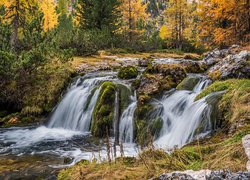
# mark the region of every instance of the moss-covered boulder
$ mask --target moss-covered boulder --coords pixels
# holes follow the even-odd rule
[[[186,73],[185,71],[180,65],[172,64],[160,64],[162,65],[148,66],[148,67],[145,71],[141,77],[140,82],[140,84],[138,88],[138,96],[139,102],[144,102],[153,97],[163,92],[164,91],[171,90],[169,89],[174,88],[186,77]]]
[[[118,77],[121,79],[132,79],[137,77],[138,73],[138,71],[136,67],[132,66],[129,66],[121,68],[119,72],[118,73]]]
[[[197,76],[189,76],[187,77],[179,84],[178,85],[176,88],[178,90],[191,90],[189,91],[193,90],[193,89],[198,82],[199,82],[200,78]]]
[[[181,61],[180,64],[186,71],[188,73],[201,73],[206,72],[204,71],[208,69],[207,68],[203,63],[189,60],[184,60],[186,61]]]
[[[113,122],[114,112],[115,101],[116,85],[112,82],[104,82],[101,86],[101,88],[97,102],[92,116],[92,120],[91,131],[94,136],[101,137],[105,137],[107,134],[108,132],[110,135],[110,129],[114,128],[113,127],[112,122]]]
[[[250,80],[248,79],[240,79],[242,80],[234,79],[229,79],[231,80],[221,81],[217,81],[202,91],[196,98],[196,100],[200,99],[214,92],[225,91],[225,93],[223,94],[221,99],[218,104],[218,115],[219,119],[216,121],[220,121],[221,123],[220,125],[224,127],[231,132],[237,130],[237,128],[241,127],[245,124],[249,124],[250,120],[250,107],[249,109],[250,101]]]
[[[129,105],[130,101],[131,101],[129,97],[133,94],[132,93],[131,89],[127,86],[123,84],[116,84],[117,88],[117,91],[119,91],[119,111],[122,112],[126,109],[125,108]]]

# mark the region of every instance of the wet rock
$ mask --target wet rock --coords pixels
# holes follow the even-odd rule
[[[64,160],[64,164],[71,164],[73,162],[73,158],[69,157],[65,157]]]
[[[190,76],[186,78],[175,88],[178,90],[188,90],[192,91],[197,83],[199,82],[200,78],[197,76]]]
[[[99,137],[106,137],[107,133],[110,133],[110,131],[113,127],[112,122],[113,124],[113,118],[114,112],[116,88],[115,84],[111,82],[104,82],[102,85],[94,111],[92,115],[92,120],[91,131],[94,136]]]
[[[132,66],[129,66],[121,68],[119,72],[118,73],[118,77],[121,79],[132,79],[137,77],[138,73],[138,71],[136,67]]]
[[[201,66],[203,65],[199,62],[187,60],[183,61],[182,60],[179,64],[185,69],[187,73],[201,73],[205,71],[207,69],[203,67],[205,66]]]
[[[138,61],[138,65],[141,67],[146,67],[151,64],[152,64],[151,60],[150,59],[142,58],[144,59],[139,59]]]
[[[242,143],[245,150],[245,152],[248,158],[248,161],[246,167],[249,172],[250,170],[250,134],[246,135],[244,138],[243,136]]]
[[[147,68],[146,72],[141,78],[140,86],[138,89],[138,94],[141,95],[149,95],[149,96],[157,94],[165,90],[170,90],[170,89],[175,87],[186,77],[186,73],[184,69],[179,65],[173,64],[160,64],[158,65],[152,66]]]
[[[207,53],[204,55],[204,59],[203,59],[206,63],[206,64],[210,66],[215,64],[221,60],[223,58],[229,53],[229,50],[228,49],[218,50],[220,49],[216,49],[212,51]]]
[[[223,59],[215,65],[209,69],[208,74],[211,79],[216,80],[223,80],[231,78],[250,78],[250,67],[249,62],[250,52],[248,51],[241,51],[240,53],[233,55],[229,55]]]
[[[250,177],[250,172],[242,172],[232,173],[231,171],[225,170],[220,170],[216,171],[206,170],[195,171],[191,170],[186,170],[188,171],[179,172],[175,172],[163,174],[157,178],[153,179],[156,180],[170,180],[174,179],[181,180],[225,180],[223,179],[232,180],[248,180]]]

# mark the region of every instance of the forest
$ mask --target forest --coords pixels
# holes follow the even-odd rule
[[[250,0],[0,0],[0,7],[0,179],[157,179],[217,179],[250,179],[250,124]],[[193,170],[191,173],[184,170]]]

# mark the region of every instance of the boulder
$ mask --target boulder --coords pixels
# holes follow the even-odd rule
[[[132,66],[129,66],[121,68],[119,72],[118,73],[118,77],[121,79],[132,79],[137,77],[138,75],[138,69],[136,67]]]
[[[216,80],[223,80],[231,78],[250,78],[250,66],[249,62],[250,52],[248,51],[241,51],[240,53],[233,55],[231,54],[222,59],[221,61],[217,63],[208,70],[208,75],[211,79]]]
[[[178,85],[176,88],[178,90],[187,90],[192,91],[198,82],[199,82],[200,78],[197,76],[189,76],[187,77],[179,84]]]
[[[148,67],[148,65],[152,64],[152,61],[150,59],[144,58],[143,59],[139,59],[138,61],[138,65],[141,67]]]
[[[160,65],[149,66],[146,70],[144,74],[142,76],[140,80],[140,85],[138,89],[139,101],[140,101],[146,98],[144,97],[155,95],[161,93],[162,91],[169,90],[172,88],[174,88],[186,77],[186,73],[184,69],[179,65],[175,64],[158,64]]]
[[[107,133],[110,134],[110,129],[114,128],[113,127],[114,108],[115,104],[115,100],[116,86],[114,83],[110,82],[104,82],[101,86],[101,88],[96,105],[93,112],[92,117],[91,131],[94,136],[99,137],[106,137]]]

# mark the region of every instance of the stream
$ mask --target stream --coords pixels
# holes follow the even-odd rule
[[[137,106],[137,101],[136,92],[133,92],[130,81],[120,80],[117,77],[117,73],[111,72],[99,72],[97,73],[91,73],[77,79],[71,84],[63,97],[50,116],[47,124],[37,127],[22,127],[4,128],[0,129],[0,167],[5,168],[4,173],[0,175],[0,179],[4,177],[13,178],[33,178],[38,177],[52,179],[56,179],[55,173],[62,168],[69,167],[82,160],[90,160],[97,159],[98,161],[105,160],[107,156],[105,143],[101,140],[92,136],[90,132],[92,116],[100,91],[103,82],[109,81],[120,84],[132,92],[128,97],[130,103],[128,105],[120,115],[119,126],[119,140],[124,143],[124,156],[137,156],[140,147],[134,143],[134,116]],[[162,120],[163,126],[160,132],[159,137],[155,138],[154,145],[159,148],[166,148],[180,147],[190,142],[197,137],[203,137],[207,135],[211,132],[212,128],[210,116],[211,112],[211,108],[208,104],[205,97],[198,101],[194,101],[197,94],[211,83],[207,78],[201,75],[190,75],[200,79],[192,91],[182,90],[172,90],[165,93],[161,98],[155,99],[152,103],[157,107],[150,117],[158,117]],[[204,125],[201,132],[196,131],[200,124]],[[120,147],[117,145],[117,156],[120,156]],[[116,140],[111,136],[111,143]]]

